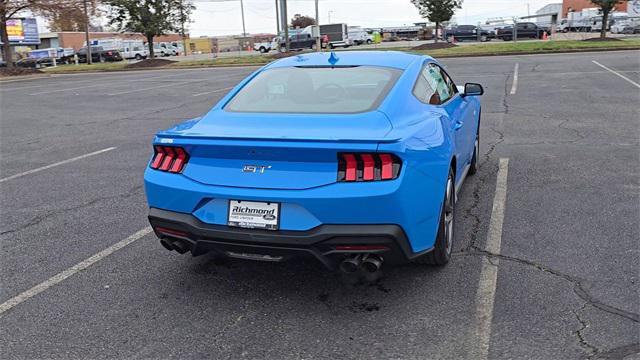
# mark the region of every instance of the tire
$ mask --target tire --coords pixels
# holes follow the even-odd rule
[[[474,150],[468,173],[469,177],[477,173],[479,169],[479,159],[478,161],[480,147],[479,138],[479,134],[477,134],[474,146]]]
[[[448,263],[451,257],[452,249],[452,244],[454,235],[455,213],[455,180],[453,169],[450,169],[449,171],[440,218],[438,231],[436,237],[435,245],[433,250],[415,259],[417,263],[442,266]]]
[[[446,42],[451,43],[453,42],[454,36],[452,35],[448,35],[446,38]]]
[[[262,53],[267,53],[267,51],[265,47],[260,47],[259,52]]]
[[[366,44],[369,44],[367,45],[372,44],[372,40],[368,39],[367,41],[366,39]]]
[[[142,60],[143,57],[139,54],[139,53],[135,55],[135,59],[138,60]]]
[[[480,42],[486,42],[488,41],[488,37],[485,35],[481,35],[480,40]]]

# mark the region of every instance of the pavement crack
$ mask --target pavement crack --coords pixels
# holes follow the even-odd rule
[[[481,200],[481,193],[484,186],[487,182],[489,177],[495,175],[498,170],[498,165],[495,163],[491,170],[485,172],[479,177],[477,182],[475,182],[472,193],[472,201],[471,205],[464,209],[463,217],[471,220],[472,222],[470,234],[470,239],[469,243],[462,251],[467,251],[475,247],[477,242],[478,236],[482,222],[480,215],[476,213],[476,212]],[[492,154],[498,145],[504,142],[504,134],[492,127],[488,127],[498,135],[498,139],[492,143],[488,145],[488,149],[483,156],[483,160],[480,164],[480,168],[483,169],[490,160]]]
[[[628,311],[603,303],[587,292],[584,287],[583,280],[576,277],[551,268],[539,263],[526,259],[511,256],[492,253],[474,246],[470,247],[475,251],[464,251],[454,252],[459,256],[483,256],[496,258],[507,261],[517,263],[531,267],[546,274],[549,274],[562,279],[573,285],[572,289],[575,294],[589,305],[602,311],[632,321],[636,323],[640,323],[640,316],[639,314]]]
[[[573,332],[577,338],[579,343],[588,353],[588,359],[592,358],[596,355],[602,351],[596,347],[589,343],[586,339],[584,332],[589,326],[589,324],[586,320],[581,317],[579,312],[584,310],[588,304],[586,301],[581,308],[576,310],[572,310],[572,312],[580,324],[580,328]]]
[[[142,185],[137,185],[124,193],[100,197],[91,200],[87,202],[66,208],[59,209],[48,211],[43,214],[34,217],[26,223],[13,229],[0,232],[0,235],[6,235],[15,233],[36,225],[51,217],[68,212],[74,211],[91,206],[101,201],[120,198],[125,199],[134,195],[140,190],[142,189]]]

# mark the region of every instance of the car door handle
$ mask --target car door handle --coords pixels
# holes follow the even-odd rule
[[[463,122],[460,121],[456,121],[454,125],[454,130],[456,130],[456,131],[462,128],[463,126]]]

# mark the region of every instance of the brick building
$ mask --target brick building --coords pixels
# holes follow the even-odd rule
[[[563,0],[562,15],[563,19],[567,17],[570,10],[575,12],[579,12],[586,8],[593,8],[598,7],[589,0]],[[627,2],[622,3],[617,5],[615,11],[627,12]]]

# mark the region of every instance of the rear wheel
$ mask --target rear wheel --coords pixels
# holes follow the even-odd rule
[[[136,54],[135,57],[136,60],[142,60],[142,58],[143,58],[141,54]]]
[[[468,173],[469,175],[473,175],[476,174],[479,168],[479,163],[478,159],[479,153],[479,135],[476,135],[476,138],[474,146],[474,150]]]
[[[436,238],[434,249],[430,252],[416,259],[418,263],[434,265],[444,265],[448,263],[451,257],[454,232],[455,208],[455,185],[453,169],[450,169],[447,181],[441,213],[438,232]]]

